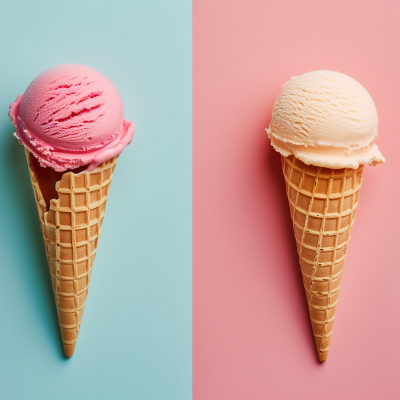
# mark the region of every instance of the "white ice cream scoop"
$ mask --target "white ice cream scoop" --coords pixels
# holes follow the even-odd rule
[[[348,76],[338,72],[321,70],[306,73],[292,79],[285,84],[273,107],[271,123],[267,131],[273,147],[284,156],[292,154],[305,163],[330,168],[357,168],[361,165],[369,164],[373,165],[386,161],[375,143],[378,133],[378,118],[375,104],[366,89],[356,81]]]

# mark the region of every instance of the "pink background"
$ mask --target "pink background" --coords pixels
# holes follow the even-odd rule
[[[399,235],[400,163],[394,148],[400,145],[399,125],[400,61],[400,2],[391,1],[239,1],[193,0],[193,7],[193,264],[193,400],[278,399],[400,399],[400,300]],[[273,103],[283,84],[292,76],[319,69],[337,70],[353,77],[365,86],[375,101],[380,119],[378,144],[387,161],[384,165],[366,168],[360,202],[347,256],[328,361],[322,365],[318,361],[311,329],[279,159],[270,146],[264,130],[269,124]]]

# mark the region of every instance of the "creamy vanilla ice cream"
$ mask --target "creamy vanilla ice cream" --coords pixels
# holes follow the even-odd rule
[[[355,80],[339,72],[321,70],[306,73],[292,79],[285,84],[273,107],[271,123],[267,131],[273,147],[284,156],[293,155],[305,163],[330,168],[357,168],[361,165],[369,164],[373,165],[386,161],[375,143],[378,133],[378,118],[375,105],[371,97],[365,88]]]

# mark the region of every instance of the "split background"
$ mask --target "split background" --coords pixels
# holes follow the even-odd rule
[[[193,3],[193,389],[194,400],[243,399],[400,399],[400,359],[399,232],[400,160],[397,154],[400,143],[398,118],[400,85],[400,3],[393,1],[324,0],[274,1],[224,1],[200,0]],[[322,365],[318,362],[308,313],[279,156],[271,147],[264,131],[270,121],[273,104],[284,83],[293,76],[317,69],[336,70],[351,76],[365,86],[376,103],[379,120],[378,146],[388,162],[375,168],[366,167],[360,199],[344,268],[328,360]]]
[[[191,307],[192,243],[192,148],[191,144],[192,120],[192,7],[190,1],[68,0],[10,1],[0,0],[0,222],[0,254],[0,399],[190,399],[192,375]],[[23,149],[12,135],[13,128],[7,116],[8,106],[38,74],[52,66],[71,62],[91,66],[106,75],[116,86],[124,102],[125,118],[135,123],[134,139],[119,158],[113,179],[75,355],[70,359],[64,358],[48,268]]]
[[[400,144],[398,123],[400,52],[399,3],[395,1],[227,0],[121,1],[0,1],[0,211],[0,398],[153,399],[237,400],[280,399],[396,399],[400,397],[400,302],[397,288],[400,277],[398,239],[400,189],[396,148]],[[13,128],[7,116],[8,106],[36,75],[51,66],[73,61],[94,67],[109,77],[119,90],[125,106],[125,116],[136,124],[135,138],[120,157],[113,181],[75,356],[68,360],[63,358],[56,313],[42,240],[23,152],[12,135]],[[269,124],[273,103],[283,84],[292,76],[316,69],[334,69],[352,76],[365,86],[376,103],[380,122],[378,144],[388,163],[367,169],[345,267],[330,353],[327,363],[319,365],[315,351],[278,155],[271,150],[264,130]]]

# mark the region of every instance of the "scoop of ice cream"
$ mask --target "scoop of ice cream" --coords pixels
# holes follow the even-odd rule
[[[87,170],[92,170],[100,163],[121,153],[124,148],[131,142],[134,131],[134,125],[123,118],[124,112],[121,98],[116,88],[106,77],[94,69],[79,64],[65,64],[48,69],[33,80],[26,90],[24,94],[19,96],[15,102],[10,105],[9,115],[16,129],[16,134],[21,144],[25,145],[36,157],[42,166],[48,166],[59,172],[87,165]]]
[[[364,87],[356,81],[348,76],[338,72],[321,70],[310,72],[293,78],[285,84],[273,107],[271,123],[267,131],[273,147],[284,156],[293,155],[307,164],[331,168],[358,168],[359,165],[370,164],[374,165],[386,161],[375,143],[378,133],[378,118],[375,105],[371,97]]]

